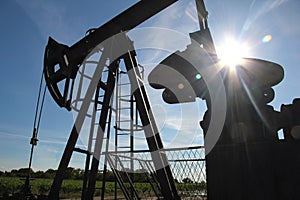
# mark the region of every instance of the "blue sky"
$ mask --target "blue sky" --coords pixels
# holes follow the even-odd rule
[[[0,45],[1,51],[0,58],[1,62],[0,89],[1,94],[0,105],[0,171],[28,166],[30,143],[38,88],[43,65],[44,49],[49,35],[64,44],[71,45],[83,37],[87,29],[99,26],[138,1],[121,0],[107,1],[102,0],[85,3],[77,0],[51,1],[27,0],[5,0],[0,2],[0,22],[1,30]],[[271,104],[278,110],[281,104],[291,103],[292,99],[300,96],[299,84],[300,70],[298,65],[300,48],[300,28],[299,24],[300,16],[300,2],[296,0],[235,0],[228,2],[216,0],[205,1],[209,16],[209,24],[217,49],[224,43],[225,38],[231,36],[242,42],[247,42],[252,47],[246,57],[254,57],[269,60],[281,64],[285,71],[285,79],[275,87],[276,96]],[[40,169],[57,168],[60,158],[73,123],[72,114],[58,107],[47,92],[44,112],[39,137],[40,141],[35,149],[33,165],[33,169]],[[174,147],[181,144],[177,143],[185,136],[182,132],[189,133],[193,141],[187,143],[201,144],[201,131],[188,123],[190,119],[196,119],[197,123],[201,118],[205,109],[205,103],[199,100],[193,104],[177,106],[170,106],[161,102],[161,92],[148,88],[151,102],[154,106],[154,110],[163,133],[162,135],[166,146]],[[197,30],[198,26],[196,20],[194,4],[192,0],[181,0],[139,27],[157,27],[170,29],[185,34]],[[151,66],[168,54],[164,50],[142,49],[139,53],[139,61],[146,66],[149,73]],[[167,47],[169,36],[164,39],[155,40],[158,42],[165,42],[166,48],[172,51],[184,48],[185,42],[179,42],[171,48]],[[76,167],[84,167],[78,155],[71,164]],[[262,42],[263,37],[270,34],[273,38],[268,42]],[[196,107],[195,111],[186,113],[182,111],[191,110]],[[177,123],[178,115],[181,121]],[[183,115],[186,121],[182,119]]]

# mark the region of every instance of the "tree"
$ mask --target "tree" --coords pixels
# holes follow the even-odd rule
[[[19,170],[15,169],[11,170],[11,176],[16,177],[26,177],[28,174],[28,168],[22,168],[18,169]],[[35,172],[31,169],[30,168],[30,173],[32,174]]]
[[[44,173],[44,178],[49,178],[53,179],[55,177],[56,171],[57,170],[49,169]]]
[[[45,172],[41,171],[39,171],[35,172],[33,175],[32,173],[32,177],[37,178],[45,178]]]
[[[65,172],[64,177],[66,179],[74,179],[73,173],[74,169],[75,168],[69,167],[68,167]]]

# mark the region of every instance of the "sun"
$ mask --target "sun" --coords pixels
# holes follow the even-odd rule
[[[249,49],[247,44],[238,42],[239,41],[232,39],[234,38],[227,38],[222,45],[218,48],[217,53],[218,51],[218,58],[220,59],[221,63],[222,66],[226,66],[231,68],[229,69],[235,69],[235,66],[242,63],[242,58],[246,56],[249,52]]]

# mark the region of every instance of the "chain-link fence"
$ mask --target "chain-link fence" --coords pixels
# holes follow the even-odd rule
[[[126,151],[120,152],[109,152],[107,155],[108,161],[116,176],[117,181],[125,196],[128,195],[133,199],[160,199],[161,197],[160,187],[157,180],[156,171],[149,151],[145,150],[130,152]],[[164,149],[162,153],[167,155],[170,167],[176,184],[177,190],[182,199],[206,199],[206,178],[205,157],[204,146],[195,146],[197,147],[180,148]]]

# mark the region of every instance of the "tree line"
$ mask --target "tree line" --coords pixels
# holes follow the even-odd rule
[[[29,170],[28,172],[28,168],[22,168],[18,169],[13,169],[10,171],[4,171],[6,172],[0,171],[0,176],[3,177],[18,177],[22,178],[23,177],[27,177]],[[30,174],[31,178],[47,178],[52,179],[54,178],[57,171],[58,170],[50,169],[49,169],[45,171],[40,170],[36,171],[33,171],[31,168],[30,170]],[[84,171],[80,169],[77,169],[70,167],[68,168],[67,169],[65,175],[65,179],[78,179],[83,178]]]
[[[81,180],[84,178],[84,171],[83,169],[68,167],[65,173],[64,174],[64,179]],[[14,169],[9,172],[10,171],[0,171],[0,177],[15,177],[24,178],[28,176],[28,168],[22,168],[18,169]],[[39,171],[34,171],[30,168],[30,177],[33,178],[41,178],[54,179],[57,170],[51,169],[49,169],[45,171],[37,170]],[[150,181],[148,180],[149,174],[146,174],[147,172],[142,173],[141,171],[137,170],[132,176],[134,181],[137,182],[146,182]],[[112,171],[108,170],[107,169],[106,176],[106,181],[115,181],[116,179]],[[99,171],[97,174],[97,180],[102,180],[103,178],[103,172]],[[118,172],[124,177],[125,173],[126,172]]]

